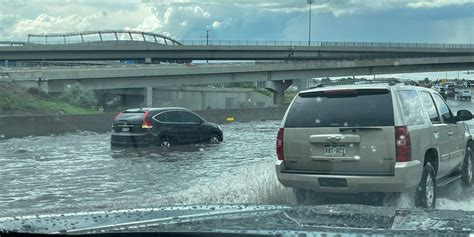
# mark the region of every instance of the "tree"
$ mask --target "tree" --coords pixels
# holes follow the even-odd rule
[[[80,86],[79,84],[75,84],[71,86],[59,96],[60,99],[70,104],[86,108],[90,108],[97,105],[97,99],[94,92],[93,91],[83,90]]]
[[[327,78],[321,79],[321,83],[325,84],[330,83],[331,83],[331,79],[329,77],[325,77]]]

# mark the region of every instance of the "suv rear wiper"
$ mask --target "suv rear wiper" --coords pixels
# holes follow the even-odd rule
[[[342,132],[350,130],[354,131],[354,132],[358,130],[383,130],[382,128],[374,127],[343,127],[338,129],[340,130],[338,131]]]

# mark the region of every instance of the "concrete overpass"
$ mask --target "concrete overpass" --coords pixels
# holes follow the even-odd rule
[[[142,60],[146,62],[161,61],[220,60],[341,60],[364,59],[393,58],[445,57],[468,56],[474,56],[474,44],[407,43],[361,42],[312,42],[312,46],[304,46],[308,42],[298,41],[245,41],[241,40],[191,41],[178,41],[166,36],[154,33],[135,31],[113,31],[81,32],[66,34],[30,35],[26,42],[0,42],[0,61],[57,60],[125,60],[129,59]],[[35,41],[31,39],[41,39]]]
[[[333,60],[315,61],[294,61],[271,63],[209,64],[191,64],[151,65],[111,66],[79,67],[38,68],[11,68],[0,72],[0,80],[13,82],[28,87],[38,87],[47,92],[63,92],[70,84],[78,83],[86,90],[95,90],[132,88],[148,88],[146,91],[148,95],[153,92],[151,88],[156,87],[179,85],[191,85],[221,83],[257,81],[265,81],[267,88],[274,92],[274,101],[277,105],[282,103],[284,90],[295,80],[319,77],[369,75],[403,73],[468,70],[474,69],[474,56],[457,56],[459,57],[425,58],[410,58],[398,59],[394,58],[382,59],[369,59],[346,61]]]
[[[439,45],[440,47],[429,47],[429,45],[420,45],[420,47],[406,47],[402,44],[389,44],[379,47],[375,44],[364,46],[351,45],[345,46],[336,42],[321,42],[320,46],[263,46],[231,45],[227,46],[217,45],[164,45],[148,42],[130,41],[95,42],[55,45],[46,45],[25,43],[17,46],[8,46],[0,47],[0,61],[8,60],[13,61],[70,60],[145,60],[149,61],[156,60],[259,60],[337,60],[388,58],[442,57],[465,56],[474,56],[474,46],[470,45]]]
[[[110,31],[84,32],[65,34],[29,35],[27,42],[0,42],[0,61],[38,61],[131,60],[140,60],[147,63],[136,66],[119,66],[115,65],[84,67],[78,66],[74,67],[34,69],[16,68],[0,71],[0,80],[7,80],[29,87],[38,87],[47,92],[62,92],[72,83],[78,83],[85,89],[92,90],[134,88],[146,88],[147,96],[153,92],[152,87],[255,81],[266,81],[266,88],[274,92],[274,101],[278,104],[282,103],[284,90],[295,80],[319,77],[368,75],[459,70],[469,70],[474,68],[474,44],[398,43],[354,42],[312,42],[312,46],[304,46],[308,42],[278,41],[221,41],[197,42],[181,42],[160,34],[136,31]],[[255,61],[270,60],[279,62],[240,64],[211,64],[207,65],[187,64],[161,65],[153,64],[162,61],[181,62],[189,62],[193,60],[250,60]],[[31,38],[42,39],[36,41]]]

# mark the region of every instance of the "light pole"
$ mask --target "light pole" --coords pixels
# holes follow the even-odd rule
[[[311,44],[311,12],[312,4],[314,4],[314,0],[307,0],[307,4],[309,4],[309,26],[308,41],[308,46],[312,45]]]
[[[211,30],[206,30],[206,45],[209,45],[209,31]],[[209,62],[209,60],[206,60],[207,65]]]
[[[206,45],[209,45],[209,31],[211,30],[206,30]]]

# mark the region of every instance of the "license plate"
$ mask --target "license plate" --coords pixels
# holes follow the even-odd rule
[[[130,130],[130,128],[126,127],[124,128],[122,128],[122,132],[129,132]]]
[[[344,156],[345,154],[345,146],[343,145],[325,145],[325,155],[328,156]]]

